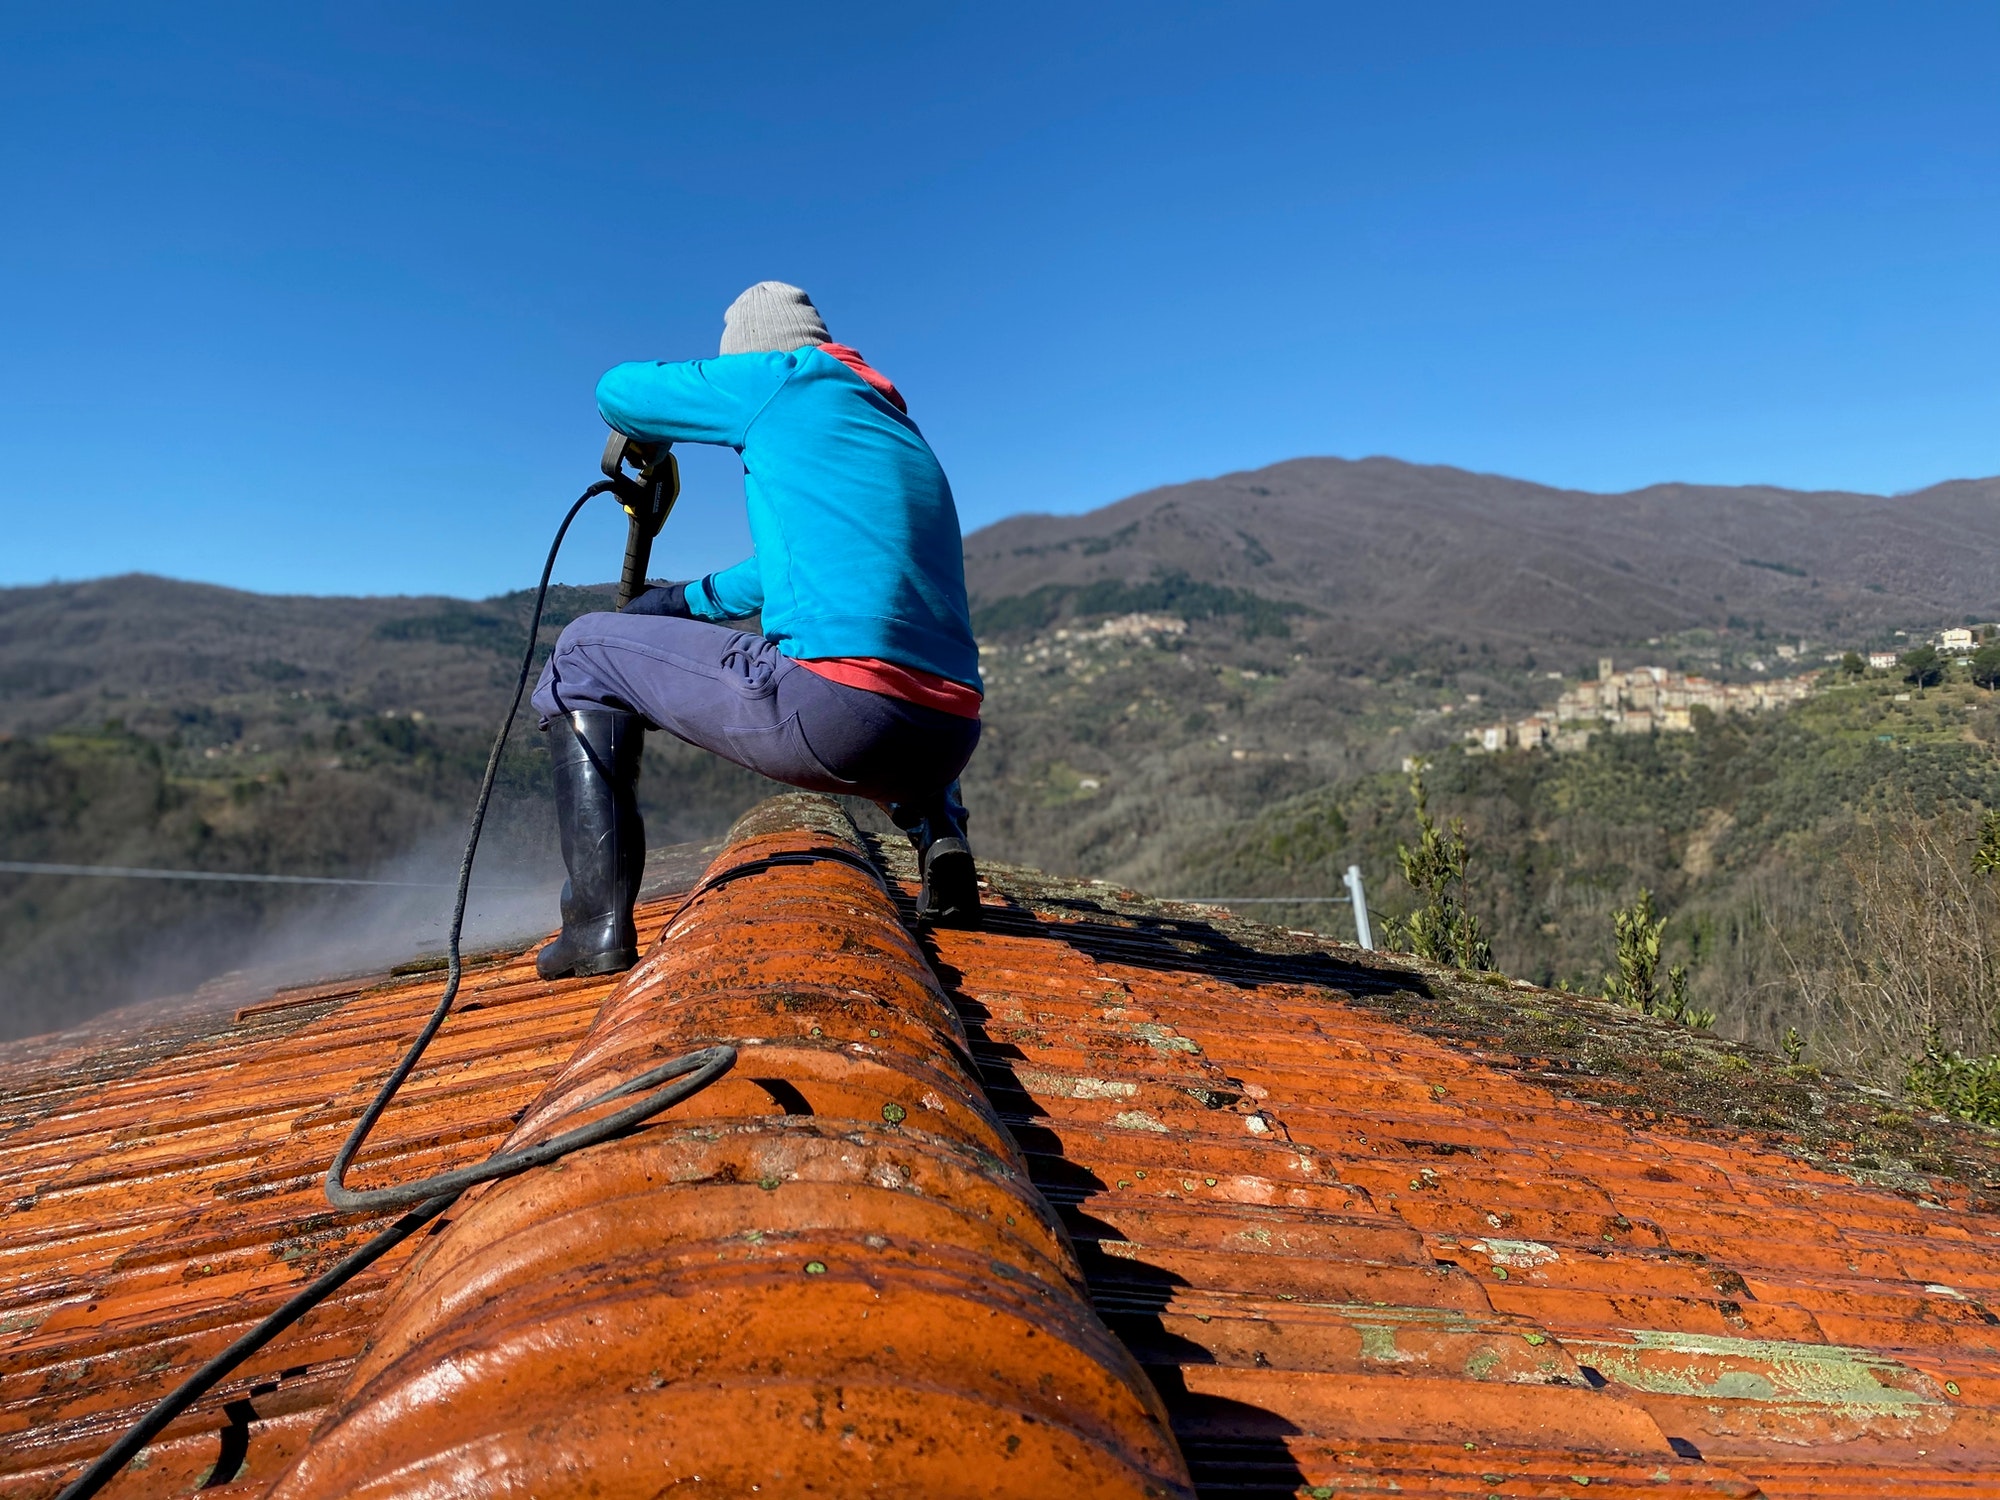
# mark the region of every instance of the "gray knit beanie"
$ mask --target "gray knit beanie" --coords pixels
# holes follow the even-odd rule
[[[750,352],[786,352],[831,341],[822,318],[806,292],[799,287],[776,281],[763,281],[747,289],[727,308],[719,352],[724,356]]]

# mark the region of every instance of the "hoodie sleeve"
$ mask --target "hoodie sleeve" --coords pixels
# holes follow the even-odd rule
[[[683,362],[632,362],[615,366],[600,379],[596,391],[597,408],[605,422],[618,431],[640,440],[709,443],[741,449],[749,426],[789,378],[798,363],[791,353],[754,353]]]
[[[758,561],[754,556],[725,570],[708,575],[687,593],[690,610],[697,618],[713,621],[738,619],[757,613],[764,605],[764,589]]]

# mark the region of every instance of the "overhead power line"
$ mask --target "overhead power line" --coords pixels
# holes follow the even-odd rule
[[[14,861],[0,861],[0,873],[60,876],[178,880],[237,883],[263,883],[334,886],[383,887],[411,889],[454,889],[454,882],[403,881],[334,877],[243,873]],[[509,886],[488,889],[527,889]]]

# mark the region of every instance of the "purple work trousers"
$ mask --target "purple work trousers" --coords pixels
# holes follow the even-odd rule
[[[605,708],[637,713],[649,724],[776,781],[812,790],[898,803],[924,803],[943,793],[959,776],[979,740],[980,722],[831,681],[785,657],[770,639],[707,622],[666,616],[590,613],[566,626],[532,696],[542,723],[567,710]]]

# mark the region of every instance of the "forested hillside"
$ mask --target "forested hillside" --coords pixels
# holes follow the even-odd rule
[[[180,991],[247,964],[300,973],[325,965],[396,962],[416,943],[434,944],[447,892],[421,884],[449,882],[497,715],[512,688],[531,600],[525,593],[492,600],[279,598],[137,576],[0,594],[0,859],[413,881],[417,887],[386,891],[0,875],[0,1036],[46,1029],[136,997]],[[509,888],[475,903],[475,917],[533,931],[549,925],[559,871],[541,739],[524,713],[505,765],[481,860],[485,886]],[[760,795],[761,780],[664,737],[654,737],[641,785],[653,844],[709,836]],[[545,651],[567,618],[609,604],[610,592],[562,589],[553,598],[543,637]]]
[[[1960,679],[1915,695],[1894,673],[1834,684],[1800,707],[1768,716],[1704,716],[1697,734],[1600,738],[1584,753],[1439,754],[1427,776],[1434,811],[1464,819],[1473,853],[1469,903],[1487,926],[1501,970],[1542,983],[1596,990],[1614,961],[1613,913],[1648,888],[1668,915],[1665,960],[1688,965],[1693,999],[1731,1027],[1776,1045],[1787,1026],[1811,1025],[1794,983],[1794,965],[1817,963],[1852,895],[1846,861],[1874,855],[1877,835],[1944,816],[1968,838],[1977,836],[1976,810],[2000,808],[2000,694]],[[1412,904],[1394,854],[1415,835],[1406,776],[1381,773],[1295,795],[1178,852],[1180,878],[1258,896],[1332,892],[1350,861],[1370,872],[1377,905],[1392,915]],[[1286,922],[1310,921],[1312,907],[1268,907]],[[1948,1040],[1986,1051],[2000,1038],[1977,1033]]]

